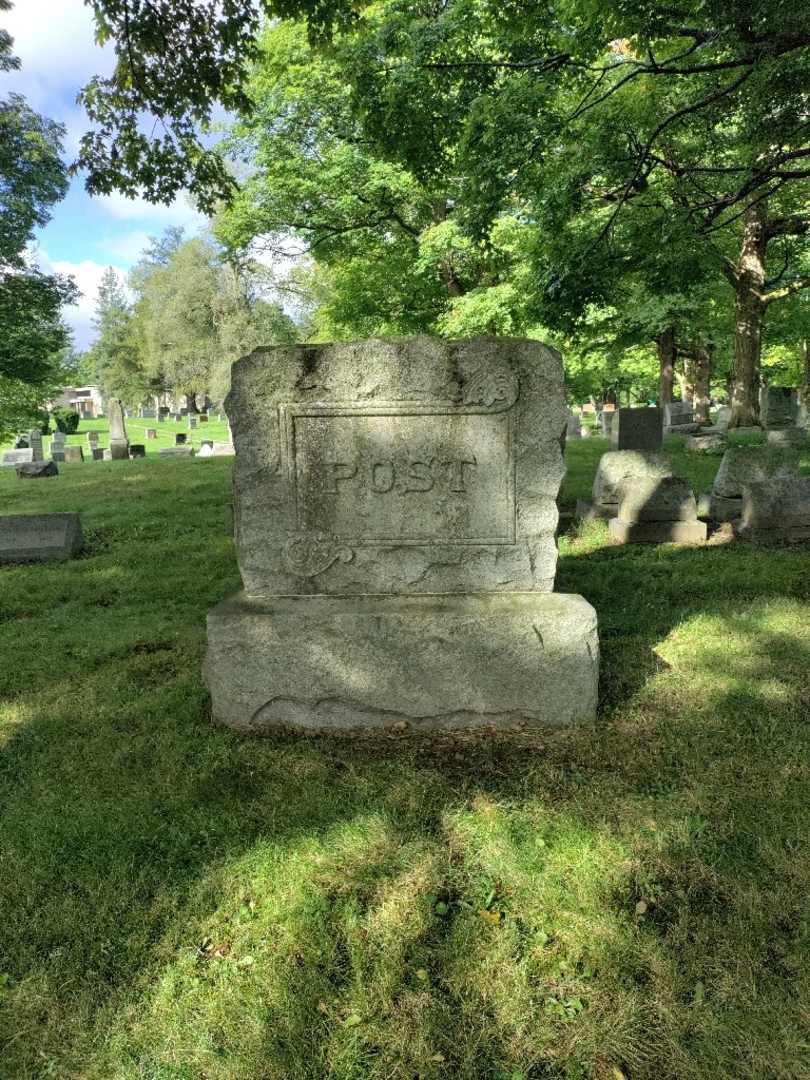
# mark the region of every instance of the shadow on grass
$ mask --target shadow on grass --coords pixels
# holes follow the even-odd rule
[[[219,516],[198,513],[178,525],[169,499],[149,510],[166,534],[158,547],[122,532],[108,549],[60,574],[33,568],[7,575],[0,643],[12,661],[3,675],[0,699],[0,1021],[3,1067],[11,1077],[366,1078],[664,1078],[804,1075],[808,928],[804,904],[810,882],[808,553],[736,547],[711,549],[574,548],[561,562],[560,588],[583,593],[599,610],[603,653],[603,711],[595,726],[532,736],[391,736],[360,740],[279,736],[254,741],[211,728],[200,678],[205,611],[236,577]]]

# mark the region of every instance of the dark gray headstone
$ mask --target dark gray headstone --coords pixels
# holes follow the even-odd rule
[[[92,460],[97,461],[104,460],[105,451],[103,448],[93,445],[91,448]]]
[[[185,445],[187,440],[187,434],[185,433],[179,432],[175,434],[175,445],[180,446]]]
[[[21,563],[70,558],[79,552],[83,543],[83,538],[79,515],[75,513],[0,515],[0,563]]]
[[[23,463],[16,466],[17,476],[21,478],[44,478],[58,475],[58,468],[56,463],[52,460],[46,461],[38,461],[27,463]]]
[[[141,444],[131,444],[129,449],[131,458],[145,458],[146,454],[145,445]]]
[[[798,393],[796,389],[785,387],[768,386],[762,388],[760,395],[760,417],[763,428],[770,430],[776,430],[794,427],[797,422],[799,411]]]
[[[611,435],[612,447],[617,450],[658,450],[662,447],[663,427],[662,411],[658,408],[638,407],[640,408],[620,408],[616,413],[612,424]]]

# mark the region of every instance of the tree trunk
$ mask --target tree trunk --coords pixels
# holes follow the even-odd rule
[[[803,376],[800,388],[800,399],[803,405],[810,406],[810,338],[806,338],[803,342],[804,361],[803,370]]]
[[[696,423],[709,423],[710,397],[710,385],[712,365],[713,344],[697,345],[694,362],[694,387],[693,406]]]
[[[745,214],[742,246],[735,276],[735,325],[730,428],[756,425],[759,421],[759,399],[761,344],[766,305],[764,298],[765,258],[767,243],[766,212],[764,200],[749,207]]]
[[[661,408],[673,401],[673,390],[675,371],[676,350],[675,345],[675,332],[673,327],[668,327],[656,339],[660,370],[659,387],[659,399],[658,403]]]
[[[186,395],[188,412],[195,414],[199,412],[196,400],[196,393],[187,393]]]

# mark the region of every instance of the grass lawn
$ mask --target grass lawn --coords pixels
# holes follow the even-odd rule
[[[542,1080],[785,1080],[810,1076],[810,549],[767,550],[734,543],[691,549],[609,546],[602,523],[562,537],[559,589],[583,593],[598,609],[603,656],[600,716],[593,726],[521,737],[392,735],[365,740],[282,736],[250,740],[212,727],[201,672],[207,608],[240,586],[230,532],[230,459],[152,460],[61,466],[58,479],[21,482],[11,469],[0,470],[2,512],[81,509],[88,545],[85,556],[67,564],[0,570],[0,1077],[99,1080]],[[604,439],[571,443],[563,503],[587,493]],[[691,457],[674,448],[675,467],[701,489],[708,488],[719,457]],[[132,442],[148,421],[127,422]]]

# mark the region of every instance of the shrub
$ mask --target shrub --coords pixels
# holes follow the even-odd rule
[[[53,410],[52,416],[58,430],[67,434],[71,434],[76,432],[80,419],[79,413],[64,407],[58,407]]]

